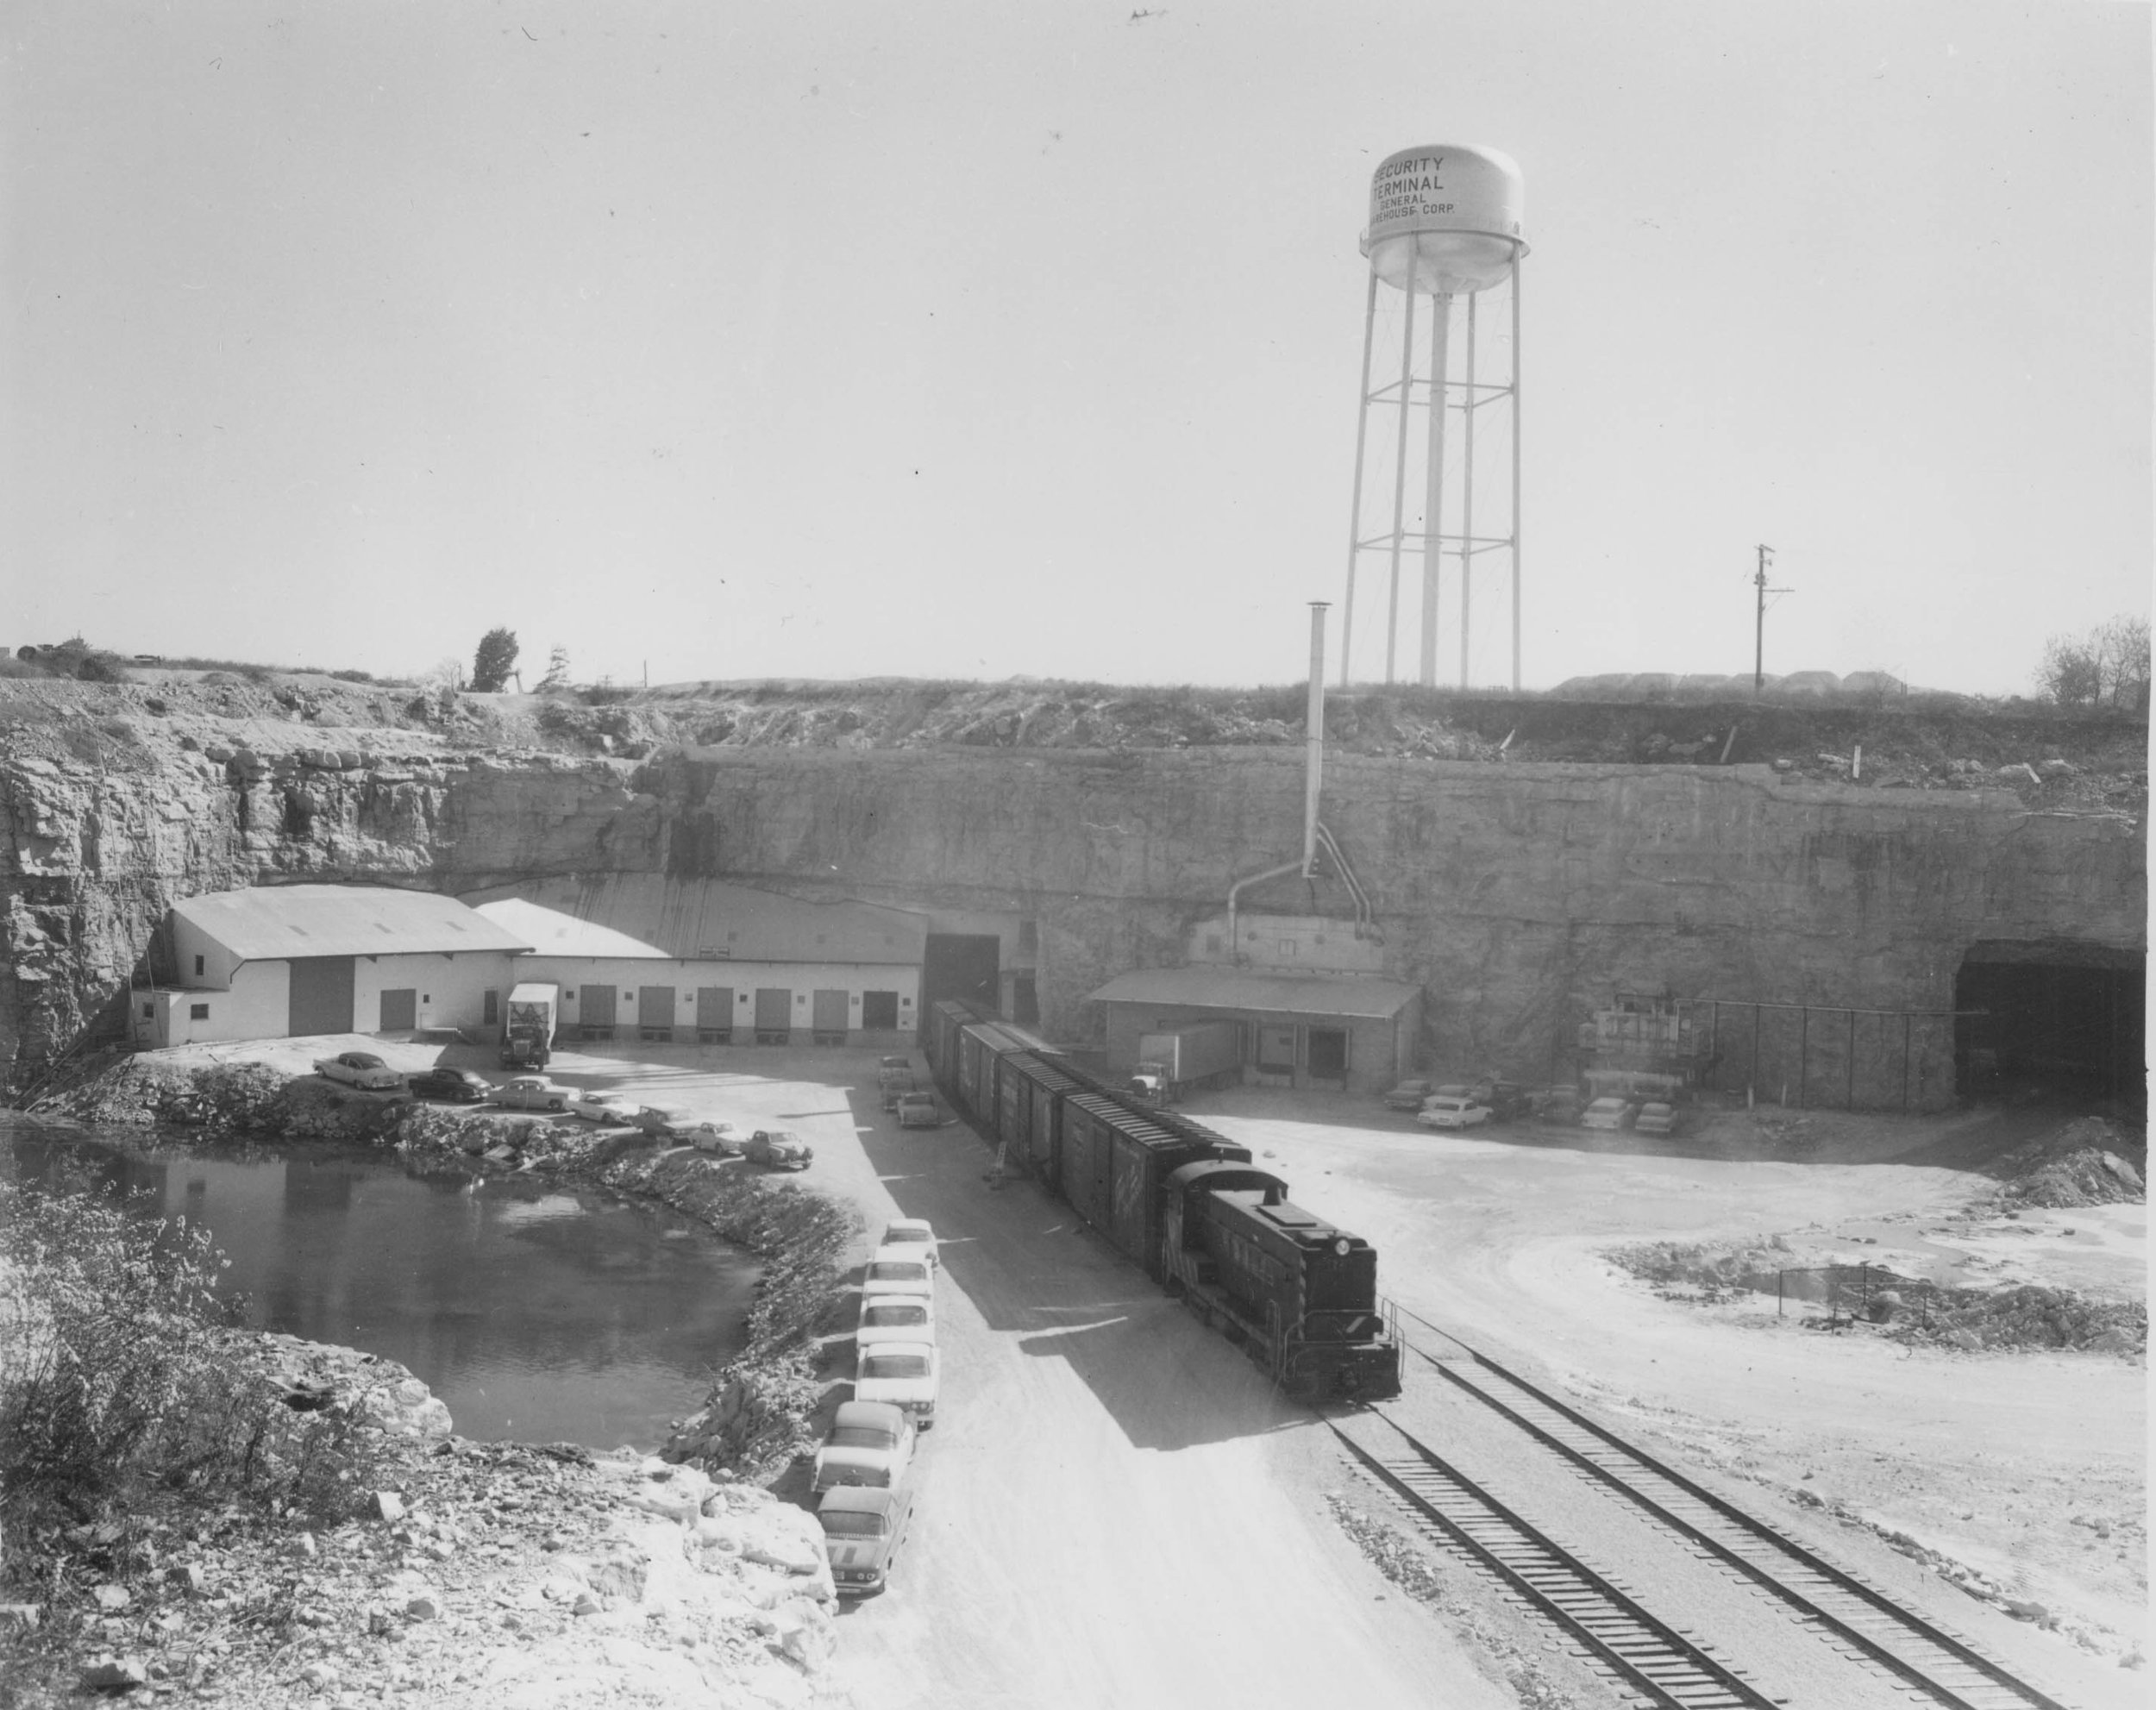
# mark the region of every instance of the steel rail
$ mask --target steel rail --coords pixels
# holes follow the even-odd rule
[[[1614,1450],[1753,1541],[1764,1544],[1872,1614],[1884,1617],[1902,1637],[1930,1647],[1981,1678],[1977,1688],[1995,1688],[1980,1702],[1875,1637],[1816,1600],[1816,1592],[1792,1584],[1727,1539],[1655,1499],[1615,1469],[1489,1392],[1451,1362],[1438,1358],[1403,1336],[1401,1341],[1446,1378],[1648,1513],[1890,1671],[1953,1710],[2004,1710],[2015,1704],[2046,1710],[2068,1708],[1965,1642],[1932,1624],[1846,1569],[1836,1567],[1777,1529],[1648,1455],[1465,1343],[1404,1308],[1399,1312],[1460,1347],[1478,1369],[1490,1374],[1608,1450]]]
[[[1325,1422],[1362,1464],[1412,1511],[1523,1599],[1627,1685],[1666,1710],[1776,1710],[1777,1701],[1738,1676],[1451,1466],[1380,1409],[1366,1410],[1399,1436],[1415,1457],[1406,1470],[1380,1457],[1329,1418]],[[1415,1487],[1416,1478],[1437,1488],[1438,1496]]]

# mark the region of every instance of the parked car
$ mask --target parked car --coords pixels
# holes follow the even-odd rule
[[[1434,1129],[1447,1130],[1462,1130],[1482,1124],[1490,1121],[1492,1113],[1489,1108],[1462,1094],[1434,1093],[1427,1099],[1415,1118],[1419,1123]]]
[[[903,1218],[893,1219],[887,1223],[878,1241],[878,1256],[902,1257],[915,1256],[924,1258],[932,1268],[940,1263],[937,1241],[929,1221],[921,1218]],[[887,1254],[881,1250],[896,1250]]]
[[[1637,1108],[1627,1100],[1614,1097],[1595,1099],[1586,1108],[1580,1118],[1582,1126],[1593,1130],[1618,1131],[1631,1127],[1637,1115]]]
[[[417,1097],[426,1099],[458,1103],[482,1102],[493,1095],[493,1085],[473,1071],[439,1066],[409,1077],[408,1088]]]
[[[1532,1115],[1543,1121],[1569,1124],[1577,1120],[1581,1106],[1578,1089],[1567,1084],[1541,1089],[1526,1094],[1526,1106]]]
[[[617,1125],[635,1124],[642,1106],[618,1093],[592,1089],[573,1092],[568,1099],[566,1108],[579,1118],[599,1123]]]
[[[512,1078],[496,1091],[493,1101],[504,1108],[560,1112],[565,1109],[573,1090],[548,1081],[541,1076],[527,1075]]]
[[[1665,1102],[1650,1101],[1641,1106],[1634,1124],[1635,1131],[1641,1133],[1667,1136],[1676,1133],[1680,1121],[1679,1114],[1674,1106]]]
[[[883,1342],[936,1342],[932,1301],[929,1297],[918,1294],[869,1292],[863,1294],[856,1334],[856,1349]]]
[[[724,1120],[709,1118],[677,1103],[642,1105],[632,1119],[645,1133],[675,1144],[686,1144],[724,1156],[737,1156],[741,1149],[735,1124]]]
[[[740,1151],[750,1162],[780,1168],[807,1169],[813,1157],[812,1148],[796,1133],[790,1130],[754,1131]]]
[[[1382,1097],[1385,1106],[1389,1109],[1411,1113],[1420,1112],[1426,1099],[1436,1091],[1434,1084],[1426,1078],[1411,1078],[1401,1081]]]
[[[903,1481],[917,1442],[917,1428],[903,1409],[887,1403],[855,1400],[839,1404],[830,1431],[813,1458],[812,1489],[818,1494],[840,1486],[894,1488]]]
[[[818,1507],[818,1519],[824,1531],[836,1591],[843,1598],[878,1594],[887,1587],[890,1572],[906,1535],[913,1507],[912,1494],[903,1486],[889,1488],[842,1486],[826,1492]]]
[[[934,1128],[943,1125],[943,1118],[932,1094],[926,1092],[914,1092],[901,1095],[897,1103],[897,1113],[900,1128]]]
[[[854,1399],[885,1402],[904,1409],[922,1430],[934,1423],[937,1396],[938,1363],[936,1345],[926,1341],[877,1343],[858,1352]]]
[[[1492,1121],[1502,1123],[1511,1121],[1526,1113],[1528,1107],[1526,1090],[1519,1083],[1493,1077],[1485,1077],[1470,1088],[1470,1096],[1489,1109]]]
[[[404,1076],[388,1067],[380,1056],[370,1053],[354,1051],[313,1062],[313,1069],[326,1079],[366,1090],[386,1090],[402,1088]]]
[[[933,1297],[933,1270],[929,1262],[918,1256],[889,1256],[879,1249],[865,1266],[862,1287],[864,1293],[907,1293]]]

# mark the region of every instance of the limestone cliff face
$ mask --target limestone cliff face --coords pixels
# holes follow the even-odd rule
[[[299,879],[361,880],[457,891],[529,873],[649,861],[657,843],[655,805],[630,789],[623,763],[539,755],[377,754],[367,749],[186,748],[155,740],[108,747],[85,759],[46,743],[46,755],[0,752],[0,1071],[53,1055],[80,1038],[122,993],[172,902],[200,893]]]
[[[526,876],[621,869],[720,876],[799,893],[1025,914],[1037,920],[1044,1025],[1075,1040],[1092,1030],[1083,997],[1115,972],[1182,961],[1192,924],[1219,912],[1231,882],[1300,854],[1302,775],[1298,755],[1261,749],[1100,753],[1072,750],[707,749],[666,751],[638,767],[602,758],[268,745],[237,749],[147,740],[0,752],[0,1068],[64,1049],[116,1000],[172,900],[200,892],[304,877],[404,883],[460,893]],[[1480,763],[1343,757],[1328,762],[1324,815],[1375,899],[1387,974],[1426,986],[1433,1043],[1450,1061],[1532,1062],[1552,1035],[1616,986],[1666,987],[1683,994],[1887,1007],[1949,1007],[1961,955],[1978,939],[2077,940],[2136,951],[2146,946],[2142,834],[2129,818],[2032,812],[2005,792],[1888,790],[1786,782],[1767,767]],[[1300,886],[1272,899],[1301,912]]]
[[[1374,898],[1388,974],[1426,986],[1432,1033],[1462,1061],[1505,1062],[1542,1051],[1549,1030],[1622,985],[1697,995],[1883,1008],[1951,1007],[1960,958],[1979,939],[2077,940],[2133,950],[2146,947],[2144,843],[2131,819],[2032,813],[2006,792],[1937,793],[1787,783],[1765,767],[1508,766],[1440,761],[1343,759],[1327,762],[1323,815]],[[1223,749],[1134,755],[699,750],[661,757],[638,780],[658,800],[669,870],[943,906],[1018,910],[1039,920],[1043,1021],[1052,1033],[1085,1037],[1084,994],[1117,971],[1181,960],[1188,927],[1220,910],[1231,882],[1300,854],[1302,772],[1295,755]]]

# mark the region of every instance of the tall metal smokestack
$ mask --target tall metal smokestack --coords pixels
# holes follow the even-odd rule
[[[1301,876],[1307,880],[1314,876],[1321,780],[1324,730],[1324,655],[1326,615],[1330,602],[1312,601],[1310,666],[1306,724],[1307,758],[1305,821]]]

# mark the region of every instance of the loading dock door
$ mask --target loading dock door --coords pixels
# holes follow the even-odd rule
[[[351,1032],[354,1024],[355,957],[294,958],[291,961],[287,1031],[294,1036]]]
[[[414,1030],[417,1026],[417,988],[384,989],[379,994],[380,1010],[380,1030],[384,1031]]]
[[[1344,1090],[1347,1071],[1348,1035],[1344,1030],[1312,1027],[1307,1035],[1307,1074],[1313,1085]]]
[[[1260,1073],[1271,1075],[1292,1074],[1296,1066],[1296,1029],[1293,1026],[1259,1025],[1257,1066]]]
[[[696,1023],[699,1043],[721,1043],[730,1042],[733,1020],[735,991],[730,987],[699,987],[697,993]]]
[[[611,982],[604,986],[585,985],[579,989],[579,1024],[580,1037],[586,1040],[611,1040],[613,1037],[617,1012],[617,993]]]
[[[786,1044],[790,1042],[793,993],[789,988],[756,988],[755,999],[755,1019],[756,1040],[760,1043]]]
[[[677,993],[672,986],[661,987],[645,986],[638,987],[638,1021],[640,1036],[643,1040],[668,1043],[672,1041]]]
[[[845,1044],[848,1030],[849,993],[843,989],[819,989],[812,992],[812,1027],[814,1042],[818,1044]]]

